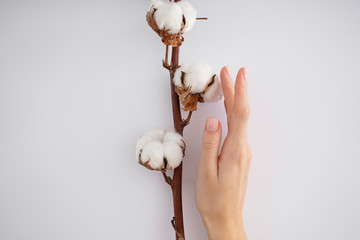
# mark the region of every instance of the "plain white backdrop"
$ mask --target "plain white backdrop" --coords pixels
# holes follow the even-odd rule
[[[165,48],[156,34],[147,25],[145,16],[149,0],[126,1],[118,0],[86,1],[80,0],[50,1],[0,0],[0,239],[8,240],[147,239],[175,239],[170,223],[172,211],[171,192],[159,173],[149,171],[138,164],[134,154],[136,138],[152,127],[172,128],[169,80],[168,72],[160,66]],[[355,0],[271,1],[214,1],[192,0],[201,17],[208,17],[209,21],[198,21],[192,30],[184,35],[185,41],[180,51],[180,62],[197,61],[209,63],[218,73],[223,65],[230,65],[234,76],[241,65],[249,68],[249,92],[252,111],[249,133],[250,143],[254,154],[245,206],[244,220],[249,240],[315,240],[360,239],[359,225],[360,221],[360,111],[359,78],[360,60],[360,2]],[[183,196],[186,236],[189,240],[206,239],[206,233],[194,203],[194,185],[203,127],[207,117],[216,116],[222,121],[226,135],[225,113],[222,102],[214,104],[200,104],[184,134],[188,147],[184,165]]]

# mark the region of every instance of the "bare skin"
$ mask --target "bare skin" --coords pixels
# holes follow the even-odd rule
[[[241,68],[237,73],[235,87],[232,80],[229,67],[227,66],[221,69],[220,76],[225,99],[224,103],[227,115],[228,133],[223,144],[220,155],[218,155],[222,131],[221,125],[218,119],[211,117],[207,120],[203,135],[201,160],[199,162],[196,180],[196,205],[199,211],[207,231],[210,240],[246,240],[247,238],[243,225],[242,214],[249,170],[252,156],[247,137],[247,129],[250,111],[247,90],[247,68]]]

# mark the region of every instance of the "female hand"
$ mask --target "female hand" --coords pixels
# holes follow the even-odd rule
[[[249,115],[249,106],[247,90],[247,68],[241,68],[238,72],[236,79],[235,88],[231,77],[230,70],[228,66],[221,69],[220,76],[225,99],[224,102],[227,116],[228,132],[219,156],[218,155],[221,138],[221,126],[219,120],[215,118],[208,118],[203,134],[201,158],[199,162],[196,180],[196,204],[205,225],[210,240],[242,240],[247,239],[243,225],[242,216],[242,212],[244,201],[250,164],[252,156],[247,137],[247,130]]]

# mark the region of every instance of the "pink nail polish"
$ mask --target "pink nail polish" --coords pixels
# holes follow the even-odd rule
[[[247,80],[248,74],[248,72],[247,67],[246,69],[245,67],[243,72],[245,80]]]
[[[225,69],[227,74],[230,79],[231,77],[231,73],[230,68],[227,64],[227,66],[225,66]]]
[[[218,119],[211,117],[212,118],[208,118],[206,125],[206,127],[207,131],[212,132],[216,132],[218,129],[219,123]]]

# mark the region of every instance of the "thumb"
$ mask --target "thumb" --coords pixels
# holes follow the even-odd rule
[[[199,170],[209,177],[217,177],[217,173],[218,155],[221,138],[221,125],[218,119],[210,116],[207,120],[203,135],[202,144],[202,151],[200,160],[199,165]]]

